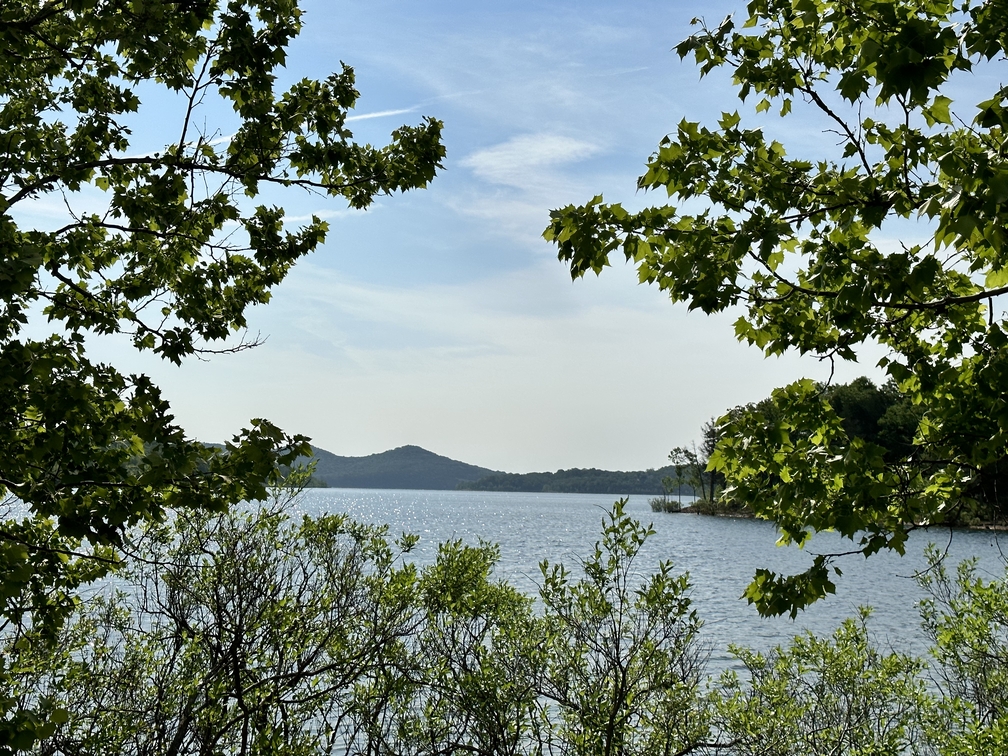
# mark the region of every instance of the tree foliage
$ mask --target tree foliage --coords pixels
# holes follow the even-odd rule
[[[455,486],[460,490],[519,491],[563,493],[599,493],[621,495],[661,493],[664,489],[663,479],[676,472],[672,465],[644,471],[613,471],[575,468],[553,472],[511,473],[496,473],[471,481],[464,481]],[[687,491],[692,494],[694,489],[687,487]]]
[[[641,547],[652,532],[624,513],[625,500],[618,502],[603,523],[603,537],[589,557],[581,562],[583,577],[575,581],[563,565],[541,564],[544,581],[540,594],[549,635],[549,650],[542,694],[559,708],[559,716],[553,727],[562,746],[561,752],[578,756],[598,755],[687,753],[702,747],[710,729],[699,691],[707,659],[698,639],[701,622],[690,601],[688,575],[675,575],[671,561],[661,562],[650,576],[641,575],[636,564]]]
[[[932,643],[932,654],[937,662],[935,681],[942,693],[934,723],[932,737],[940,744],[942,754],[1002,753],[1008,746],[1008,602],[1008,577],[987,581],[977,576],[975,563],[970,561],[960,564],[954,576],[948,574],[938,552],[932,548],[930,555],[931,569],[921,576],[920,582],[932,596],[920,605],[924,628]]]
[[[946,0],[752,0],[740,25],[731,16],[715,28],[696,20],[700,30],[675,48],[681,57],[693,56],[703,76],[726,68],[741,99],[755,98],[757,112],[771,110],[828,132],[820,152],[794,156],[764,128],[746,127],[738,112],[725,112],[715,126],[683,120],[651,157],[638,187],[667,193],[670,201],[634,213],[596,197],[586,205],[555,210],[547,232],[575,277],[602,270],[616,250],[636,265],[641,282],[655,283],[674,300],[708,313],[741,309],[735,335],[772,356],[792,349],[828,360],[856,360],[859,345],[876,341],[888,351],[880,363],[900,394],[921,412],[911,447],[888,460],[877,443],[850,436],[818,384],[802,379],[773,393],[774,413],[744,412],[725,419],[711,465],[726,476],[731,495],[778,524],[785,542],[803,544],[811,532],[832,529],[852,538],[866,556],[886,547],[902,553],[908,530],[942,522],[980,496],[998,496],[991,486],[979,485],[1004,458],[1008,431],[1006,323],[997,302],[1008,290],[1005,237],[1008,161],[1002,148],[1008,117],[1008,90],[995,85],[978,101],[955,102],[957,80],[971,72],[995,77],[1008,40],[1008,23],[1002,3]],[[748,593],[762,612],[792,611],[825,593],[830,557],[823,557],[801,576],[760,575]],[[895,233],[903,242],[884,243]]]
[[[725,483],[724,476],[718,471],[708,469],[711,456],[715,450],[721,432],[715,418],[703,424],[701,443],[699,449],[694,442],[691,447],[676,447],[669,452],[669,459],[674,465],[677,484],[685,479],[694,493],[704,503],[714,504],[723,490]]]
[[[769,754],[897,754],[926,752],[928,743],[922,718],[932,704],[926,693],[922,660],[898,653],[883,654],[872,641],[867,626],[869,611],[863,609],[859,617],[846,620],[830,638],[819,638],[810,633],[795,637],[786,648],[778,647],[765,655],[739,646],[733,650],[744,667],[745,678],[730,670],[721,677],[716,705],[719,725],[730,736],[732,754],[744,755]]]
[[[285,487],[266,503],[228,512],[185,511],[169,522],[129,530],[125,547],[133,557],[105,586],[78,605],[53,646],[32,644],[7,690],[20,707],[45,714],[51,724],[32,750],[41,754],[335,754],[451,754],[696,756],[919,754],[1002,753],[1006,743],[1005,679],[1008,674],[1008,581],[979,579],[969,562],[949,577],[936,551],[920,581],[930,594],[921,611],[932,649],[927,659],[881,648],[872,635],[868,608],[824,638],[807,632],[769,651],[732,647],[735,663],[718,677],[709,677],[701,611],[689,593],[689,578],[664,561],[653,572],[643,566],[641,552],[651,531],[627,516],[620,502],[606,515],[597,547],[570,566],[543,563],[539,596],[525,596],[495,574],[497,546],[448,541],[422,569],[408,560],[416,537],[390,538],[386,528],[356,523],[341,515],[296,518],[296,492]]]
[[[423,186],[434,176],[444,154],[437,120],[396,130],[386,147],[357,144],[346,122],[358,95],[348,66],[322,80],[303,79],[281,87],[288,47],[301,29],[301,12],[293,0],[235,1],[13,0],[0,6],[0,349],[0,493],[8,507],[0,532],[0,623],[26,643],[51,642],[74,605],[73,588],[100,575],[114,560],[125,527],[182,508],[219,508],[263,497],[279,466],[311,452],[304,437],[287,435],[266,420],[256,420],[219,450],[188,439],[153,381],[89,359],[88,346],[96,337],[115,337],[176,364],[193,355],[245,347],[246,309],[264,303],[295,262],[324,242],[328,228],[319,217],[294,225],[272,201],[280,191],[300,187],[364,209],[377,195]],[[25,709],[15,716],[0,695],[0,749],[24,747],[50,727]],[[140,117],[166,140],[163,145],[133,144],[132,127]],[[39,207],[65,207],[62,219],[42,227],[29,221]],[[0,663],[0,687],[18,661],[9,656]],[[173,104],[174,112],[150,111],[141,100]]]
[[[413,538],[396,547],[381,528],[362,526],[334,514],[292,523],[282,500],[255,512],[182,512],[168,525],[151,525],[125,546],[132,559],[116,574],[115,588],[90,600],[60,637],[60,656],[37,663],[40,674],[22,679],[22,696],[50,708],[50,719],[60,723],[46,745],[58,753],[182,754],[189,753],[279,753],[330,752],[364,725],[361,710],[380,689],[377,685],[361,696],[357,691],[402,657],[402,638],[416,631],[414,604],[415,568],[396,564],[400,551],[416,542]],[[279,495],[289,500],[290,488]]]
[[[127,548],[133,557],[105,590],[79,606],[52,648],[36,643],[24,657],[11,689],[20,707],[45,713],[52,724],[35,750],[51,754],[391,754],[662,754],[701,751],[709,728],[706,699],[700,693],[707,658],[697,636],[700,624],[687,596],[688,580],[665,563],[649,579],[633,566],[648,531],[623,513],[621,503],[611,513],[595,553],[580,563],[586,574],[578,581],[559,565],[545,566],[541,607],[493,574],[499,551],[490,544],[442,543],[433,562],[422,569],[400,559],[417,538],[390,539],[384,528],[357,524],[338,514],[294,520],[289,487],[268,503],[242,512],[184,512],[167,524],[150,524],[129,534]]]

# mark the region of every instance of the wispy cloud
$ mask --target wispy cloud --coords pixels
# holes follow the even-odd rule
[[[632,74],[651,70],[652,66],[637,66],[639,67],[623,68],[602,72],[595,74],[595,78],[623,77]]]
[[[573,137],[546,132],[519,135],[501,143],[473,152],[461,161],[462,166],[469,169],[476,180],[469,191],[452,198],[448,204],[458,212],[490,222],[494,230],[528,245],[541,246],[541,230],[548,223],[548,209],[572,200],[588,191],[581,186],[582,163],[602,151],[598,144]]]
[[[409,108],[387,110],[353,115],[346,118],[346,122],[350,122],[374,119],[399,115],[415,112],[419,106],[414,106]]]
[[[471,169],[476,176],[490,183],[526,189],[530,182],[529,176],[545,169],[581,161],[597,153],[600,149],[590,142],[554,134],[525,134],[513,138],[500,144],[475,152],[462,161],[462,165]]]

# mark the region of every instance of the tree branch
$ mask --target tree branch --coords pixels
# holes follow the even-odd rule
[[[847,123],[827,105],[820,95],[816,92],[814,88],[806,84],[797,88],[804,93],[828,116],[833,120],[842,128],[848,139],[854,146],[860,157],[862,165],[870,176],[872,172],[871,166],[860,141],[852,131]]]
[[[348,189],[378,179],[378,174],[374,173],[359,177],[344,183],[330,183],[302,178],[288,178],[269,174],[257,175],[252,171],[241,171],[230,169],[225,166],[202,163],[195,160],[166,160],[160,157],[141,156],[137,157],[110,158],[103,160],[89,161],[67,166],[65,170],[84,171],[112,167],[136,166],[171,167],[186,171],[221,174],[237,180],[253,177],[257,181],[285,186],[295,186],[308,189],[319,189],[328,191]],[[25,186],[6,201],[9,206],[61,180],[61,174],[51,174]]]

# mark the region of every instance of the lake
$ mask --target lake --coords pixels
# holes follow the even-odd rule
[[[760,619],[754,608],[739,598],[758,567],[789,573],[806,569],[814,553],[851,550],[851,543],[831,534],[820,534],[803,550],[776,547],[776,528],[768,522],[652,512],[646,496],[631,496],[625,511],[656,530],[638,556],[643,569],[650,569],[661,560],[672,560],[677,571],[690,572],[694,604],[704,622],[703,634],[712,649],[712,670],[734,666],[727,648],[732,642],[765,651],[806,629],[824,636],[862,605],[875,607],[870,627],[881,647],[921,654],[927,647],[916,604],[925,596],[911,576],[926,565],[923,550],[930,541],[948,548],[950,572],[964,558],[977,557],[979,575],[989,579],[1005,575],[1000,545],[1008,546],[1008,535],[982,531],[956,531],[951,539],[948,528],[911,533],[905,557],[883,552],[867,560],[856,555],[838,560],[844,575],[836,580],[838,591],[791,620],[787,618]],[[351,489],[307,489],[299,499],[298,508],[306,514],[344,512],[358,521],[390,525],[390,534],[415,533],[421,540],[410,556],[419,566],[432,562],[439,543],[456,537],[474,545],[481,539],[499,544],[501,557],[496,574],[527,593],[534,594],[541,579],[538,564],[544,559],[574,568],[600,538],[602,518],[616,498],[612,495]]]

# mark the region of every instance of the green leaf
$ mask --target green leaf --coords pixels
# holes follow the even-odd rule
[[[949,108],[952,102],[951,99],[943,95],[937,95],[929,106],[921,110],[929,126],[933,126],[938,123],[951,125],[952,121]]]
[[[985,288],[990,289],[995,289],[1008,285],[1008,267],[1004,267],[997,270],[990,270],[985,277]]]

